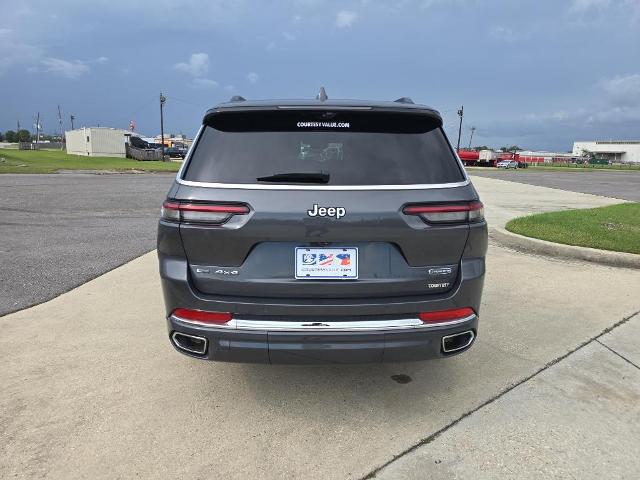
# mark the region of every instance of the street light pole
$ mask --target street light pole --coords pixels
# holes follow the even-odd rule
[[[166,101],[166,97],[163,96],[162,91],[160,94],[160,112],[161,140],[162,158],[163,162],[165,158],[164,132],[163,119],[163,108],[164,104]]]
[[[463,117],[463,111],[464,107],[463,104],[459,110],[458,110],[457,114],[458,114],[460,118],[459,125],[459,129],[458,136],[456,152],[460,150],[460,146],[461,132]]]

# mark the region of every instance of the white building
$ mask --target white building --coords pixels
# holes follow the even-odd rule
[[[126,152],[125,145],[132,134],[126,130],[102,127],[94,127],[86,128],[82,128],[65,132],[67,153],[76,155],[89,156],[119,157],[126,158]]]
[[[589,152],[595,153],[598,157],[607,159],[615,163],[640,163],[640,141],[613,141],[582,141],[574,142],[573,149],[573,155],[578,156],[582,156]]]

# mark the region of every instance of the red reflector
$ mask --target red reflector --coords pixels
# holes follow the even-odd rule
[[[480,202],[474,202],[466,204],[438,205],[420,205],[408,206],[403,209],[403,213],[409,215],[417,215],[425,213],[433,213],[456,212],[464,212],[478,210],[483,208],[483,204]]]
[[[424,323],[433,323],[450,321],[468,317],[475,314],[474,310],[468,307],[463,308],[455,309],[437,311],[431,312],[420,312],[419,315],[420,320]]]
[[[227,312],[209,312],[205,311],[180,308],[173,310],[172,316],[189,321],[211,324],[215,324],[222,325],[232,320],[232,314]]]

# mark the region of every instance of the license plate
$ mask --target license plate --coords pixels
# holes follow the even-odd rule
[[[358,279],[358,248],[318,248],[296,247],[295,252],[295,279]]]

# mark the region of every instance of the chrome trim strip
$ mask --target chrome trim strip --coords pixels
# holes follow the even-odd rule
[[[174,331],[171,337],[174,344],[178,349],[197,354],[203,355],[207,352],[208,341],[206,337],[197,336],[183,333],[182,332]],[[181,336],[199,340],[204,341],[204,345],[202,351],[195,350],[193,349],[187,348],[180,344],[178,340],[176,340],[176,336]]]
[[[177,176],[176,180],[179,184],[187,186],[227,189],[260,190],[301,190],[324,191],[365,191],[388,190],[425,190],[451,188],[467,186],[471,183],[469,179],[459,182],[436,184],[393,185],[326,185],[322,186],[316,185],[296,185],[274,184],[233,184],[204,182],[186,181]]]
[[[454,352],[459,351],[468,347],[472,344],[475,338],[475,335],[472,329],[467,331],[461,332],[455,334],[443,336],[441,341],[442,345],[442,349],[444,353],[450,353]],[[445,339],[453,338],[458,336],[470,334],[470,338],[468,342],[464,345],[460,347],[452,349],[447,350],[445,347]]]
[[[349,332],[400,330],[425,329],[447,326],[452,326],[464,323],[474,319],[476,315],[470,315],[463,318],[444,322],[424,324],[419,318],[405,318],[385,320],[341,321],[308,322],[286,321],[254,320],[235,318],[223,325],[216,325],[188,320],[172,315],[173,319],[181,323],[215,328],[251,331],[274,331],[293,332],[326,331]]]

